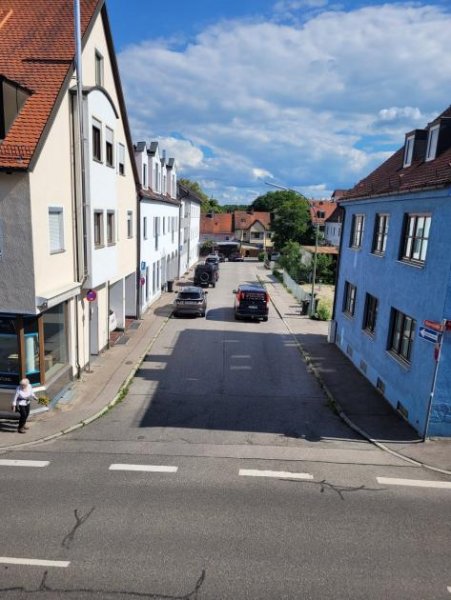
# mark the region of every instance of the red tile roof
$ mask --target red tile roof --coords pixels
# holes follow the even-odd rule
[[[451,146],[443,151],[434,159],[426,162],[423,157],[414,160],[409,167],[404,167],[404,145],[386,161],[354,187],[346,192],[341,199],[343,200],[404,193],[417,190],[440,187],[451,185]],[[451,117],[451,106],[425,128],[428,129],[440,119]]]
[[[233,234],[232,223],[232,213],[219,213],[209,217],[205,215],[201,215],[200,224],[200,234]]]
[[[27,169],[42,137],[60,93],[65,90],[65,83],[69,81],[73,69],[74,49],[74,27],[73,2],[69,0],[1,0],[0,9],[0,74],[31,92],[0,146],[0,168]],[[105,0],[81,0],[81,29],[83,35],[103,5]]]
[[[250,228],[258,220],[266,229],[270,228],[270,212],[257,211],[250,213],[243,211],[234,211],[233,215],[234,217],[234,230],[246,230]]]
[[[310,213],[312,224],[324,225],[325,221],[331,216],[337,207],[337,203],[332,201],[326,200],[311,200],[310,203]],[[324,213],[324,217],[319,217],[316,215],[320,212]]]

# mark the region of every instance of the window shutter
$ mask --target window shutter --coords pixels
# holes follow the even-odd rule
[[[63,249],[62,224],[62,209],[49,209],[49,230],[50,248],[50,252],[55,252],[59,251]]]

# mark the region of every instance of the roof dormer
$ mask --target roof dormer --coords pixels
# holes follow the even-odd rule
[[[437,120],[430,124],[428,131],[427,149],[426,150],[425,161],[429,161],[433,160],[443,152],[451,147],[451,118],[447,117],[439,117]]]
[[[30,92],[13,81],[8,79],[2,75],[0,75],[0,140],[4,139],[30,94]]]
[[[428,131],[425,129],[416,129],[406,134],[404,149],[404,154],[403,167],[405,168],[410,166],[415,161],[424,157],[426,150],[426,144],[428,136]]]

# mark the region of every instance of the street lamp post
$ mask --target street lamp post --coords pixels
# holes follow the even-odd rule
[[[314,300],[316,277],[317,264],[318,246],[319,224],[319,219],[324,219],[325,215],[324,211],[319,211],[315,209],[313,202],[311,202],[312,209],[315,216],[315,246],[313,262],[312,280],[312,284],[311,299],[309,307],[309,316],[312,317],[315,311],[315,304]]]

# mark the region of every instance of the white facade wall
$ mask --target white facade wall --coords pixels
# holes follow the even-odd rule
[[[340,244],[341,228],[342,224],[338,222],[326,222],[324,232],[325,240],[329,242],[332,246],[339,246]]]

